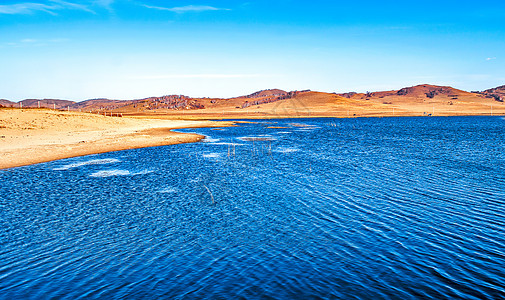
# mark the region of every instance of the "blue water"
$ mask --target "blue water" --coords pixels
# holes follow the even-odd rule
[[[32,298],[91,299],[145,298],[180,299],[206,298],[219,299],[249,298],[304,299],[318,298],[343,299],[505,299],[505,119],[498,117],[455,117],[448,118],[318,119],[267,120],[216,130],[208,128],[182,130],[207,135],[206,139],[199,143],[130,150],[76,158],[0,171],[0,299]]]

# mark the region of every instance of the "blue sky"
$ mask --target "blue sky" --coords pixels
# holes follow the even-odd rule
[[[58,98],[78,101],[98,97],[129,99],[170,94],[182,94],[193,96],[231,97],[250,93],[260,89],[279,88],[287,90],[308,89],[329,92],[368,91],[395,89],[422,83],[448,85],[467,90],[481,90],[505,84],[505,3],[500,1],[316,1],[281,0],[277,1],[225,1],[203,0],[173,1],[151,0],[1,0],[0,5],[0,97],[17,101],[26,98]]]

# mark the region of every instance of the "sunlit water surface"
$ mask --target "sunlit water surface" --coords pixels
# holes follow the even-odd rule
[[[95,155],[0,171],[0,299],[30,298],[34,299],[203,298],[247,298],[440,299],[455,298],[476,299],[505,298],[505,120],[499,117],[462,117],[455,118],[313,119],[258,121],[220,130],[206,129],[183,130],[207,135],[206,139],[199,143],[140,149]]]

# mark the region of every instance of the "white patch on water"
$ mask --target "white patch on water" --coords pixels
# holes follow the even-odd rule
[[[105,177],[120,176],[124,176],[132,174],[127,170],[103,170],[94,173],[89,176],[92,177]]]
[[[280,134],[292,134],[292,132],[288,131],[281,131],[276,133]]]
[[[304,131],[313,130],[321,127],[318,127],[320,126],[310,124],[296,123],[289,123],[290,126],[298,129],[295,130],[298,131]]]
[[[223,145],[238,146],[243,146],[244,144],[237,143],[227,142],[220,142],[218,143],[213,143],[213,145]]]
[[[154,172],[150,170],[144,170],[139,172],[133,173],[127,170],[119,170],[115,169],[117,170],[104,170],[96,172],[91,174],[90,177],[102,177],[102,178],[106,177],[119,176],[131,176],[148,174]]]
[[[321,128],[322,127],[314,126],[310,125],[312,126],[301,127],[296,129],[298,131],[308,131]]]
[[[208,158],[216,158],[220,157],[220,154],[218,153],[205,153],[207,154],[202,154],[203,157]]]
[[[273,152],[286,153],[291,153],[300,151],[300,149],[294,148],[293,148],[282,147],[278,148],[272,151],[275,151]]]
[[[244,137],[239,137],[238,139],[242,141],[252,142],[255,141],[274,141],[277,139],[270,136],[246,136]]]
[[[65,164],[64,166],[57,168],[52,169],[58,171],[61,170],[67,170],[80,167],[82,166],[91,165],[95,165],[108,164],[120,162],[120,160],[116,159],[94,159],[96,160],[91,160],[83,162],[79,162],[66,165]]]
[[[143,175],[155,172],[151,170],[144,170],[136,173],[130,174],[133,175]]]
[[[205,136],[205,138],[201,141],[207,143],[213,143],[218,142],[221,140],[219,139],[212,138],[209,136]]]
[[[172,187],[168,187],[166,188],[165,188],[161,190],[157,191],[157,193],[177,193],[177,189],[176,189]]]

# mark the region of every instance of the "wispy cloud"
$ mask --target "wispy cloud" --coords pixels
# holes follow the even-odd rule
[[[0,46],[11,47],[34,47],[47,46],[53,44],[66,42],[71,40],[63,38],[45,39],[40,39],[26,38],[20,40],[16,42],[7,42]]]
[[[26,43],[34,43],[38,41],[35,39],[23,39],[19,42]]]
[[[18,4],[4,5],[0,5],[0,13],[3,14],[29,14],[33,13],[37,11],[41,11],[55,15],[57,14],[52,11],[56,9],[54,5],[48,5],[36,3],[20,3]]]
[[[47,4],[39,3],[30,3],[32,2],[4,5],[0,5],[0,14],[9,14],[13,15],[20,14],[32,14],[38,12],[44,12],[53,15],[57,15],[57,11],[64,10],[79,10],[94,13],[94,11],[88,8],[86,5],[58,0],[51,0],[45,3]]]
[[[108,7],[114,3],[116,1],[114,0],[96,0],[92,2],[94,3],[92,4],[95,4],[101,6]]]
[[[161,75],[156,75],[132,76],[132,79],[147,80],[173,79],[193,79],[197,78],[204,79],[220,79],[243,78],[247,78],[262,77],[267,75],[255,74],[163,74]]]
[[[178,13],[194,12],[213,11],[225,10],[229,10],[231,9],[223,8],[219,8],[210,6],[202,5],[190,5],[178,7],[164,7],[154,6],[143,4],[144,7],[152,9],[167,11]]]
[[[485,61],[489,61],[494,60],[497,58],[495,57],[489,57],[485,59],[487,60]]]
[[[94,11],[88,8],[88,6],[81,4],[75,3],[59,0],[49,0],[52,2],[56,4],[56,5],[60,5],[60,8],[63,9],[69,9],[80,10],[92,13],[96,13]]]
[[[114,13],[114,11],[112,7],[112,4],[116,1],[114,0],[95,0],[91,3],[95,6],[101,7],[106,9],[107,10],[112,13]]]

